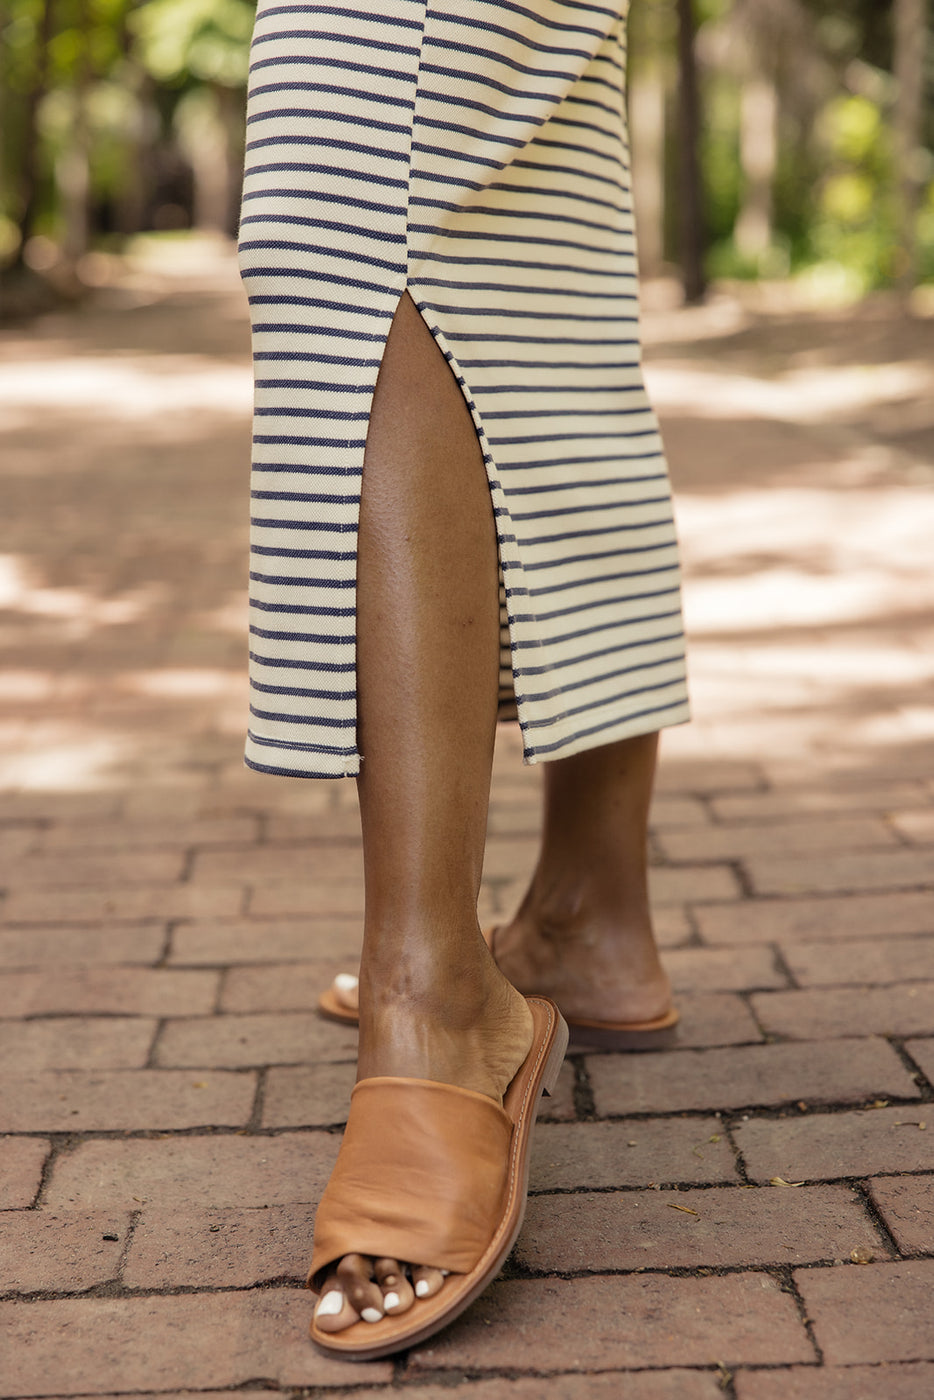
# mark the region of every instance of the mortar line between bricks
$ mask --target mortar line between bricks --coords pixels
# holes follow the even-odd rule
[[[509,1366],[499,1366],[495,1371],[485,1370],[470,1365],[458,1366],[454,1371],[441,1368],[419,1370],[417,1375],[402,1378],[407,1387],[416,1388],[432,1386],[450,1389],[454,1400],[459,1386],[471,1382],[485,1382],[533,1380],[554,1381],[586,1377],[643,1375],[648,1376],[663,1374],[673,1369],[700,1375],[720,1376],[719,1366],[713,1362],[702,1364],[684,1361],[675,1365],[663,1361],[655,1365],[640,1365],[599,1367],[595,1366],[572,1370],[557,1370],[545,1371],[531,1367],[520,1370]],[[761,1366],[755,1369],[774,1371],[787,1371],[790,1365],[815,1367],[813,1362],[795,1362]],[[318,1395],[324,1400],[326,1395],[334,1396],[334,1388],[330,1387],[327,1392],[323,1389],[311,1392],[316,1400]],[[745,1363],[734,1363],[738,1369],[751,1370]],[[371,1386],[358,1387],[368,1390],[381,1388]],[[387,1387],[386,1394],[392,1396],[395,1392]]]
[[[853,1184],[854,1193],[861,1202],[866,1212],[878,1233],[884,1245],[891,1249],[896,1260],[907,1257],[899,1246],[882,1213],[876,1205],[872,1197],[870,1184],[876,1174],[865,1178]]]
[[[171,956],[175,930],[179,921],[167,920],[164,926],[164,935],[161,953],[153,965],[154,969],[163,969],[167,967]]]
[[[183,847],[183,853],[182,868],[176,883],[183,884],[191,884],[194,866],[197,853],[197,848],[193,845]]]
[[[29,1208],[34,1211],[40,1211],[44,1203],[44,1197],[50,1181],[55,1164],[59,1158],[69,1153],[71,1143],[77,1144],[81,1139],[74,1132],[60,1135],[50,1134],[44,1134],[38,1135],[49,1139],[50,1147],[41,1167],[39,1184]]]
[[[779,1272],[782,1276],[779,1286],[793,1299],[799,1318],[815,1354],[815,1359],[818,1366],[824,1367],[824,1357],[822,1349],[817,1341],[812,1320],[808,1314],[804,1299],[797,1285],[794,1275],[795,1269],[801,1267],[811,1267],[810,1265],[800,1266],[794,1266],[788,1265],[781,1268]],[[851,1263],[850,1267],[856,1268],[861,1267]]]
[[[915,1102],[925,1103],[934,1101],[934,1086],[920,1065],[913,1059],[904,1042],[908,1039],[925,1039],[929,1037],[886,1037],[888,1042],[895,1051],[902,1063],[911,1074],[920,1091],[919,1099]]]
[[[777,1281],[784,1292],[793,1291],[785,1286],[784,1270],[790,1272],[795,1269],[824,1269],[835,1266],[837,1260],[829,1258],[810,1260],[792,1265],[774,1261],[754,1264],[709,1264],[658,1266],[638,1266],[629,1269],[571,1270],[537,1270],[513,1267],[508,1274],[508,1280],[531,1281],[558,1279],[568,1282],[581,1279],[650,1277],[680,1279],[702,1279],[742,1275],[767,1275]],[[861,1268],[866,1267],[845,1261],[839,1267]],[[903,1261],[882,1261],[890,1264]]]
[[[247,1133],[254,1132],[262,1127],[262,1115],[265,1103],[268,1069],[258,1071],[252,1110],[246,1126]]]
[[[837,1263],[831,1257],[788,1265],[776,1262],[743,1265],[639,1266],[631,1269],[571,1270],[535,1270],[513,1266],[500,1276],[502,1280],[512,1282],[539,1282],[545,1280],[573,1281],[592,1279],[697,1279],[720,1278],[744,1275],[767,1276],[777,1282],[782,1291],[799,1299],[797,1288],[787,1282],[794,1270],[814,1270],[831,1268]],[[0,1292],[0,1300],[28,1304],[85,1299],[133,1299],[211,1295],[244,1295],[306,1288],[306,1275],[284,1274],[256,1281],[244,1286],[212,1284],[176,1284],[163,1287],[126,1285],[115,1278],[80,1290],[63,1291],[46,1288],[20,1291],[6,1290]],[[837,1267],[861,1268],[866,1267],[845,1262]],[[905,1261],[899,1260],[883,1261],[895,1265]]]
[[[771,949],[773,960],[773,969],[786,979],[787,985],[785,989],[774,989],[766,988],[761,990],[808,990],[803,988],[794,974],[779,943],[765,945]]]
[[[229,964],[219,965],[213,969],[218,973],[211,1014],[218,1016],[225,1014],[223,1010],[223,1004],[227,989],[231,969]]]
[[[790,1112],[786,1106],[759,1107],[747,1105],[734,1110],[716,1110],[712,1108],[675,1110],[662,1113],[607,1114],[595,1121],[635,1123],[717,1118],[721,1121],[725,1113],[736,1114],[748,1113],[760,1120],[775,1121],[800,1118],[800,1112]],[[242,1124],[205,1124],[182,1128],[100,1129],[89,1128],[81,1132],[81,1140],[141,1140],[211,1136],[247,1136],[247,1128]],[[294,1124],[265,1126],[248,1132],[251,1137],[276,1137],[306,1132],[343,1132],[344,1120],[325,1124]],[[849,1113],[874,1111],[871,1101],[858,1103],[810,1104],[809,1109],[814,1117],[839,1116]],[[36,1137],[53,1140],[76,1136],[72,1129],[35,1128],[21,1131],[5,1131],[11,1137]],[[886,1107],[918,1110],[926,1100],[893,1098],[886,1100]],[[217,1072],[237,1074],[258,1073],[255,1069],[236,1068]],[[113,1073],[140,1073],[136,1070],[113,1071]],[[923,1171],[906,1173],[914,1175],[925,1174]],[[549,1120],[559,1125],[561,1120]]]
[[[575,1054],[567,1056],[567,1061],[572,1067],[574,1071],[573,1101],[577,1119],[581,1121],[595,1121],[597,1117],[594,1094],[584,1056]]]
[[[116,1270],[115,1281],[121,1288],[126,1286],[124,1280],[124,1274],[131,1246],[134,1239],[137,1227],[143,1215],[142,1209],[130,1210],[130,1216],[125,1238]]]
[[[754,1185],[750,1180],[744,1155],[735,1138],[734,1131],[739,1125],[734,1119],[734,1115],[725,1112],[720,1119],[722,1130],[733,1153],[735,1169],[743,1185]]]
[[[157,1047],[169,1018],[165,1017],[156,1017],[155,1022],[146,1057],[144,1059],[142,1069],[153,1069],[158,1068],[156,1060]]]

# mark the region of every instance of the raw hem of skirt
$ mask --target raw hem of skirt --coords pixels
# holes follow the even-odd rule
[[[598,710],[583,732],[578,727],[558,724],[541,730],[542,747],[537,750],[531,742],[529,732],[522,729],[523,761],[529,766],[567,757],[629,738],[633,738],[690,722],[691,716],[689,700],[685,699],[671,706],[622,718],[615,722],[601,723]]]
[[[244,756],[245,766],[254,771],[277,776],[315,779],[329,779],[359,776],[362,760],[357,753],[334,755],[314,753],[284,744],[267,743],[259,746],[251,737],[247,739]]]

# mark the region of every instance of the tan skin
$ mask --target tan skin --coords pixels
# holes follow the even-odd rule
[[[517,917],[498,937],[496,963],[481,936],[477,916],[496,720],[499,644],[497,544],[486,472],[472,420],[459,387],[407,292],[396,308],[369,420],[360,521],[357,606],[358,742],[364,760],[358,786],[363,832],[366,908],[361,966],[358,1078],[391,1074],[442,1081],[501,1098],[532,1043],[531,1014],[516,987],[553,994],[566,1012],[610,1020],[655,1016],[668,1005],[668,987],[655,951],[645,891],[645,834],[657,736],[640,737],[547,765],[545,826],[541,861]],[[316,1321],[322,1330],[339,1331],[360,1319],[403,1312],[444,1287],[444,1275],[417,1262],[350,1256],[343,1258],[322,1288]]]

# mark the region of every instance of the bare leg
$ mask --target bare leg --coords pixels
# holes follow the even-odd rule
[[[364,764],[358,784],[363,828],[366,907],[360,989],[359,1077],[394,1075],[439,1080],[500,1098],[527,1053],[533,1037],[529,1009],[495,965],[482,939],[476,913],[482,865],[496,717],[499,632],[496,540],[487,478],[474,428],[459,387],[407,293],[399,303],[380,372],[367,441],[359,538],[358,619],[359,742]],[[317,1322],[331,1331],[412,1305],[412,1291],[400,1261],[347,1256],[323,1291]],[[444,1281],[438,1271],[412,1270],[417,1292],[436,1292]]]
[[[553,996],[566,1016],[615,1021],[646,1021],[667,1011],[671,992],[655,946],[647,890],[647,831],[658,735],[648,734],[554,761],[546,766],[544,827],[540,855],[532,881],[513,922],[497,930],[494,945],[498,964],[516,987]]]

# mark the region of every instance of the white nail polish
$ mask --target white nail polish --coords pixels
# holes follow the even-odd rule
[[[338,973],[334,979],[334,985],[339,991],[346,992],[351,992],[357,990],[359,978],[356,975],[343,973]]]
[[[321,1298],[316,1310],[316,1316],[335,1316],[340,1313],[344,1305],[343,1294],[338,1290],[331,1290]]]
[[[369,1307],[363,1309],[360,1315],[363,1320],[368,1323],[375,1323],[381,1321],[383,1314],[375,1308]]]
[[[395,1292],[389,1292],[384,1297],[384,1306],[387,1311],[392,1308],[398,1307],[400,1300],[399,1295]]]
[[[418,1281],[415,1285],[415,1292],[417,1297],[424,1297],[428,1295],[430,1287],[429,1282],[423,1279]]]
[[[439,1271],[443,1277],[447,1277],[450,1271],[446,1269],[440,1269]]]

